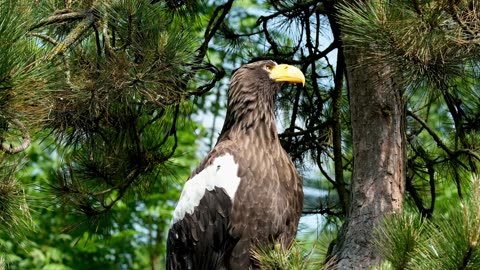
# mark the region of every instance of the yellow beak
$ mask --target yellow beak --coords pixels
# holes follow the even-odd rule
[[[285,64],[281,64],[279,65],[273,66],[271,70],[270,71],[270,75],[272,79],[279,82],[300,83],[305,84],[305,77],[301,70],[296,67],[289,65]]]

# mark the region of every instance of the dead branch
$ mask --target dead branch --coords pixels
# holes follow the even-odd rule
[[[43,26],[52,24],[56,23],[60,23],[70,21],[82,19],[86,17],[86,13],[84,12],[69,12],[71,13],[60,14],[56,14],[49,17],[32,26],[29,30],[33,30],[39,28]]]
[[[42,39],[48,42],[54,44],[52,45],[57,45],[58,43],[58,41],[51,37],[45,34],[34,32],[32,32],[27,34],[29,36],[37,37]]]
[[[9,144],[4,141],[4,138],[1,138],[1,143],[0,143],[2,151],[8,154],[15,154],[24,151],[29,146],[31,142],[31,138],[29,134],[27,129],[25,127],[19,120],[15,119],[14,120],[10,121],[22,131],[22,138],[23,140],[21,144],[17,146],[13,146],[12,142]]]
[[[66,37],[63,41],[59,43],[53,48],[52,53],[48,56],[47,60],[50,61],[57,55],[65,53],[66,50],[73,44],[80,39],[80,38],[86,31],[89,27],[91,27],[96,20],[97,19],[94,15],[94,14],[90,12]]]

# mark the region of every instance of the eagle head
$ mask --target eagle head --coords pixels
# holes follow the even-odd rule
[[[305,83],[305,78],[301,70],[296,67],[285,64],[278,64],[274,61],[270,60],[265,60],[251,63],[244,65],[235,71],[232,77],[228,94],[228,100],[227,113],[223,129],[222,134],[236,125],[242,129],[260,125],[263,123],[274,121],[274,111],[273,113],[275,95],[280,91],[283,83]],[[266,125],[272,126],[270,123]]]
[[[285,64],[277,64],[275,61],[269,60],[260,61],[254,62],[244,65],[235,71],[232,77],[231,86],[231,93],[236,89],[255,89],[272,90],[273,94],[279,91],[283,83],[300,83],[305,84],[305,78],[301,70],[293,66]]]

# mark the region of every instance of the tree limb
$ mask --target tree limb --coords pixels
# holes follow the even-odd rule
[[[50,43],[54,44],[52,45],[57,45],[58,43],[58,41],[51,37],[45,34],[35,32],[31,32],[27,34],[27,36],[31,36],[40,38],[49,42]]]
[[[48,61],[51,61],[57,55],[65,53],[66,50],[73,44],[80,39],[80,38],[86,31],[96,20],[97,19],[94,15],[93,12],[89,12],[85,18],[67,35],[63,41],[59,43],[53,48],[52,52],[47,58]]]
[[[34,25],[29,29],[30,31],[41,27],[47,25],[69,21],[82,19],[86,17],[86,13],[84,12],[69,12],[71,13],[57,14],[53,15],[45,19]]]
[[[215,86],[216,82],[220,81],[225,75],[225,72],[223,68],[218,68],[213,65],[209,63],[208,62],[203,70],[207,70],[212,72],[213,74],[214,72],[214,77],[211,81],[206,84],[199,87],[195,90],[189,91],[184,94],[185,97],[196,96],[201,96],[205,93],[212,89]]]
[[[208,44],[220,27],[226,16],[232,7],[234,0],[230,0],[224,4],[217,7],[214,12],[205,31],[204,36],[204,40],[200,47],[199,46],[198,53],[196,59],[200,63],[205,56],[208,48]],[[221,12],[220,16],[218,14]]]
[[[407,115],[413,118],[425,128],[425,129],[431,136],[440,148],[444,150],[449,156],[457,156],[461,154],[464,154],[469,155],[480,161],[480,155],[470,149],[451,150],[441,139],[429,125],[424,121],[412,112],[411,111],[407,111]]]
[[[5,139],[1,138],[1,143],[0,143],[2,151],[8,154],[15,154],[23,151],[27,149],[31,142],[31,138],[29,134],[27,129],[25,127],[19,120],[13,118],[12,123],[15,124],[22,132],[22,138],[23,140],[21,144],[17,146],[13,146],[11,143],[7,146],[8,145],[4,144],[4,140]]]

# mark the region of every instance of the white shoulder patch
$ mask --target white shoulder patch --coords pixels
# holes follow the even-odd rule
[[[227,194],[233,202],[234,196],[240,182],[240,179],[237,174],[238,170],[238,164],[236,164],[231,153],[215,158],[212,164],[205,168],[199,173],[185,183],[179,200],[173,214],[172,223],[173,224],[182,219],[186,213],[192,214],[195,207],[199,205],[200,201],[204,195],[206,190],[212,191],[215,187],[224,188]]]

